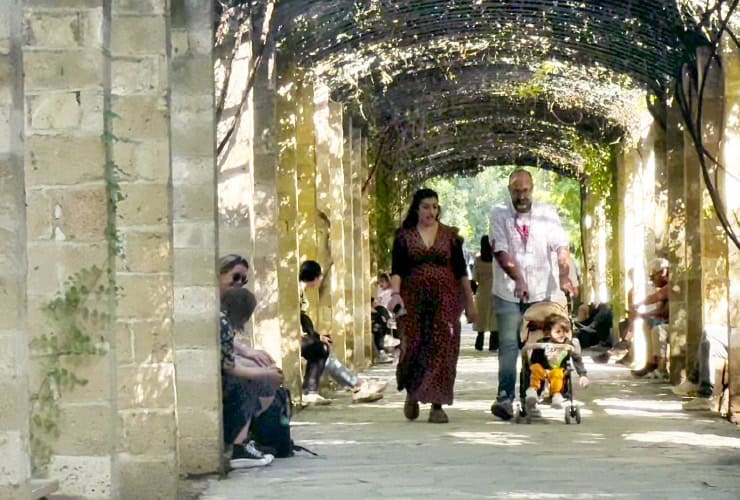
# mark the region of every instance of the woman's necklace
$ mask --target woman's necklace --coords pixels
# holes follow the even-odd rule
[[[423,242],[427,248],[431,248],[434,244],[436,237],[438,229],[438,223],[435,222],[435,224],[430,226],[417,225],[417,230],[421,237]]]

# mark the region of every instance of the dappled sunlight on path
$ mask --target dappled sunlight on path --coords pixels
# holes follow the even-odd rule
[[[304,454],[275,462],[267,468],[233,472],[223,481],[211,480],[203,499],[210,500],[249,498],[467,498],[736,498],[740,485],[740,434],[734,426],[709,414],[682,412],[681,402],[664,383],[633,379],[624,367],[586,363],[594,385],[587,390],[577,390],[576,395],[584,419],[581,425],[565,425],[563,411],[542,406],[542,416],[528,425],[497,421],[490,413],[490,404],[495,394],[497,366],[495,353],[473,351],[474,336],[468,330],[463,336],[463,348],[459,362],[455,404],[447,410],[451,423],[438,426],[427,422],[429,405],[422,405],[419,420],[410,423],[402,417],[403,394],[395,392],[392,366],[372,370],[367,375],[391,379],[384,399],[372,404],[352,404],[348,392],[336,392],[332,406],[305,409],[294,416],[293,431],[295,442],[320,454],[319,458]]]

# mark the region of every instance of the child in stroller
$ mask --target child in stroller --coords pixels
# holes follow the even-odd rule
[[[547,302],[534,305],[525,312],[521,336],[524,343],[520,381],[521,398],[524,402],[524,408],[520,408],[517,420],[524,417],[529,424],[532,416],[537,414],[537,404],[545,387],[544,382],[548,382],[552,408],[562,409],[565,397],[569,399],[565,410],[565,421],[568,425],[573,419],[579,424],[581,420],[580,411],[573,403],[573,390],[571,382],[572,364],[580,377],[579,384],[584,389],[590,384],[582,358],[578,339],[573,339],[571,324],[564,310],[557,310],[560,306]]]

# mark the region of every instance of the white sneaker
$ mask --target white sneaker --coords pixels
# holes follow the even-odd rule
[[[323,397],[319,394],[315,392],[311,392],[302,396],[302,403],[306,405],[316,405],[320,406],[327,405],[331,404],[331,400],[327,399]]]
[[[388,384],[388,380],[369,380],[365,382],[370,386],[371,392],[375,392],[382,393],[386,388]]]
[[[551,406],[552,408],[559,409],[563,408],[563,404],[564,400],[563,395],[560,393],[555,393],[552,397]]]
[[[532,387],[528,387],[525,392],[525,408],[529,411],[535,408],[537,404],[538,398],[537,390]]]
[[[687,379],[678,385],[672,387],[672,393],[679,396],[686,396],[697,393],[701,387],[697,384],[695,384]]]
[[[687,402],[682,405],[683,410],[688,411],[713,411],[716,407],[716,403],[713,397],[697,397],[691,401]]]
[[[663,372],[659,369],[655,369],[649,373],[645,376],[646,379],[661,380],[668,380],[668,374]]]
[[[358,390],[354,391],[352,397],[353,403],[365,403],[377,401],[383,397],[382,391],[376,390],[375,384],[367,381],[365,381]],[[385,387],[383,385],[383,390]]]
[[[379,351],[377,360],[378,364],[388,364],[393,363],[394,359],[393,356],[391,356],[384,351]]]

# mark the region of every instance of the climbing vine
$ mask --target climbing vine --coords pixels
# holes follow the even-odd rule
[[[110,151],[113,142],[131,142],[126,139],[118,137],[111,133],[111,121],[119,116],[109,111],[105,113],[106,131],[100,139],[106,144],[107,155],[104,170],[107,204],[107,223],[104,233],[108,248],[107,263],[102,267],[95,265],[79,270],[67,278],[54,299],[44,304],[41,309],[50,322],[50,332],[33,339],[29,345],[39,364],[39,386],[30,396],[31,410],[30,441],[33,471],[38,473],[47,467],[53,452],[52,444],[61,434],[60,422],[62,412],[60,401],[63,395],[87,384],[88,380],[77,375],[74,369],[93,356],[102,356],[108,351],[105,335],[114,320],[114,312],[120,290],[116,284],[114,271],[115,257],[123,257],[123,245],[120,233],[116,228],[117,206],[125,197],[121,190],[120,179],[123,172],[113,160]]]

